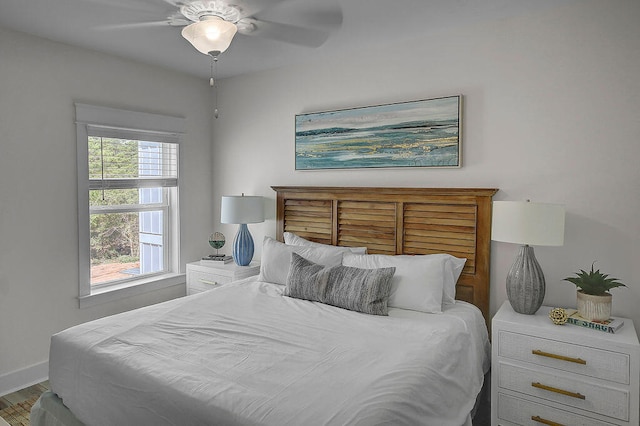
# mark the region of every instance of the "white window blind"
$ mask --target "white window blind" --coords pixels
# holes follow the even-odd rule
[[[165,187],[176,187],[178,183],[178,135],[167,133],[135,131],[93,126],[89,125],[87,129],[89,140],[88,158],[89,162],[89,190],[136,188]]]

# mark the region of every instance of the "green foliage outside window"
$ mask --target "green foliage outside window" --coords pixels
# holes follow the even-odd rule
[[[104,214],[91,214],[90,219],[90,243],[92,264],[111,262],[117,259],[119,263],[139,260],[139,213],[106,213]],[[126,177],[138,177],[138,141],[93,137],[89,137],[89,175],[90,179]],[[138,205],[139,198],[138,189],[110,189],[108,190],[91,190],[89,196],[90,206]],[[103,159],[108,159],[108,164],[104,163]]]
[[[138,260],[139,254],[139,232],[138,213],[113,213],[111,214],[97,214],[91,215],[90,222],[90,243],[92,264],[98,264],[117,259],[119,264]]]

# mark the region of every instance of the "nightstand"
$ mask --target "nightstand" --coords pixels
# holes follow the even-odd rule
[[[213,289],[217,286],[259,274],[260,266],[259,262],[252,262],[247,266],[239,266],[233,262],[219,265],[211,265],[211,262],[201,262],[199,261],[186,264],[186,285],[187,295],[193,294]]]
[[[624,326],[613,334],[566,324],[561,326],[554,325],[548,318],[550,307],[542,307],[534,316],[515,313],[507,300],[492,319],[492,425],[579,425],[583,426],[612,425],[638,426],[639,420],[640,346],[632,319],[624,318]]]

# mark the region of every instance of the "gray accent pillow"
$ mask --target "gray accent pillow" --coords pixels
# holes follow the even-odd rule
[[[296,298],[315,301],[359,312],[376,315],[388,315],[388,309],[387,305],[391,289],[392,278],[395,272],[395,267],[372,269],[364,269],[346,266],[337,266],[327,267],[313,263],[296,253],[292,253],[292,258],[285,291],[285,295]]]

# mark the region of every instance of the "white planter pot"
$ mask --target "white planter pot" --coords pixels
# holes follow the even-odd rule
[[[593,321],[601,321],[608,320],[611,316],[611,307],[612,295],[608,294],[599,296],[586,294],[581,291],[577,291],[577,308],[579,315],[588,320]]]

